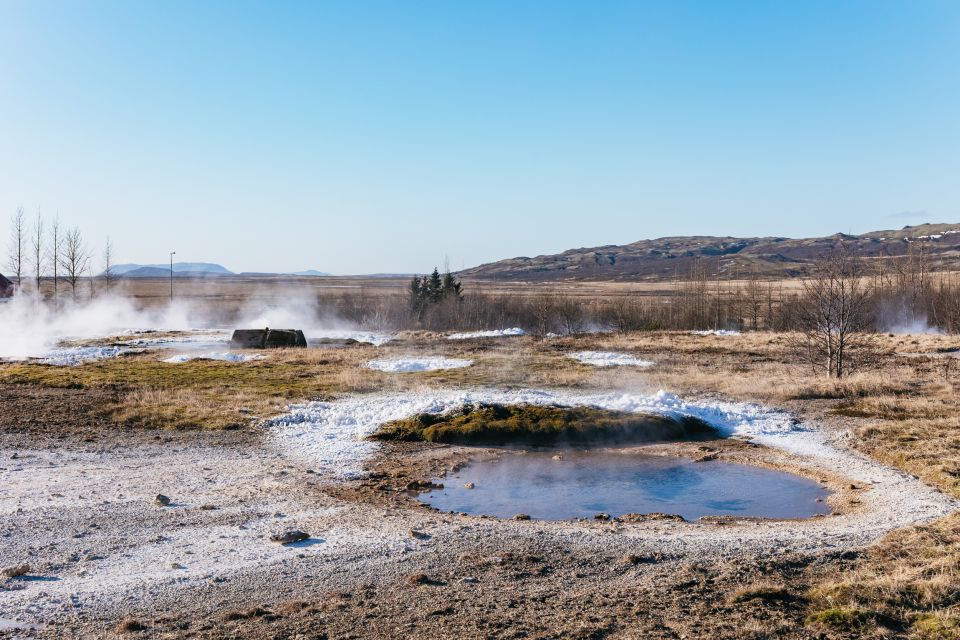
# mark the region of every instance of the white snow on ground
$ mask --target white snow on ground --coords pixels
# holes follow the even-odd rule
[[[467,359],[448,358],[436,356],[433,357],[376,359],[368,362],[363,366],[374,370],[395,373],[430,371],[462,368],[471,366],[474,361]]]
[[[320,340],[324,339],[343,340],[352,339],[362,343],[368,343],[374,346],[380,346],[392,340],[394,336],[390,334],[352,330],[322,329],[324,330],[311,330],[307,335],[308,342],[315,339]]]
[[[283,449],[292,455],[309,462],[313,468],[337,478],[354,478],[361,475],[364,461],[378,446],[364,439],[384,423],[423,413],[441,413],[474,403],[524,404],[570,406],[591,406],[604,409],[679,417],[688,416],[703,419],[727,436],[743,436],[797,453],[810,454],[822,453],[824,445],[818,434],[798,424],[786,413],[771,410],[756,404],[727,402],[687,402],[673,394],[661,391],[653,395],[611,393],[583,394],[537,390],[486,390],[468,391],[447,390],[415,393],[360,396],[337,402],[314,402],[291,406],[289,412],[268,422],[275,430],[275,437]]]
[[[628,354],[615,352],[593,351],[582,351],[570,353],[567,356],[581,363],[599,367],[622,366],[647,367],[654,365],[652,361],[644,360]]]
[[[121,347],[111,346],[85,346],[81,347],[61,347],[52,349],[43,357],[37,360],[40,364],[45,364],[59,366],[75,366],[89,362],[117,357],[129,349]]]
[[[152,332],[162,332],[162,330],[135,330],[124,333],[128,335],[146,335],[149,337],[139,337],[122,341],[123,345],[149,347],[201,343],[209,343],[230,342],[232,331],[197,329],[184,334],[170,335],[155,337],[148,336]]]
[[[179,354],[163,360],[163,362],[175,364],[183,363],[195,360],[213,360],[233,362],[244,362],[262,360],[267,357],[260,354],[246,354],[227,352],[205,352],[203,353],[187,353]]]
[[[742,335],[740,331],[732,330],[697,330],[689,332],[693,335],[704,336],[738,336]]]
[[[506,329],[478,331],[474,332],[448,334],[447,339],[452,340],[460,340],[477,338],[496,337],[521,336],[526,333],[523,329],[515,327]]]

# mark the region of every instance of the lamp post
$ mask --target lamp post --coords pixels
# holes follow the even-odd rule
[[[174,251],[170,253],[170,298],[172,302],[173,296],[173,273],[174,275],[173,266],[173,256],[177,253]]]

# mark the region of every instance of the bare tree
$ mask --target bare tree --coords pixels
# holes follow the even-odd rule
[[[39,208],[38,210],[31,238],[31,244],[35,281],[35,294],[39,300],[41,293],[41,281],[43,270],[43,260],[44,262],[43,249],[44,224]]]
[[[27,239],[26,218],[22,207],[19,207],[12,219],[12,223],[9,260],[8,264],[12,275],[15,277],[18,289],[21,287],[24,268],[26,244]]]
[[[73,226],[65,235],[61,257],[61,265],[65,272],[67,280],[71,287],[72,296],[75,302],[77,297],[77,284],[89,265],[90,254],[78,228]]]
[[[113,246],[111,238],[107,236],[103,256],[103,267],[102,278],[105,287],[108,291],[112,289],[119,277],[113,271],[112,254],[113,256]]]
[[[802,346],[814,367],[825,369],[829,377],[841,378],[848,373],[851,367],[851,356],[868,350],[871,341],[868,333],[872,297],[869,283],[864,277],[859,259],[841,247],[815,262],[813,276],[803,282],[803,293],[799,298],[797,307],[798,323],[802,336]]]
[[[53,220],[50,227],[50,249],[49,247],[51,261],[53,281],[53,296],[54,306],[57,303],[59,278],[58,268],[60,259],[60,246],[61,242],[59,217],[57,215]]]

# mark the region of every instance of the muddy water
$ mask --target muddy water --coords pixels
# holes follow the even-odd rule
[[[441,510],[491,515],[506,518],[522,513],[535,519],[556,520],[591,517],[602,512],[614,517],[629,513],[648,513],[657,512],[680,515],[689,520],[707,516],[748,516],[772,518],[804,518],[831,512],[825,501],[827,494],[817,482],[780,471],[721,461],[694,462],[689,459],[607,451],[564,451],[562,460],[555,460],[556,451],[543,452],[505,453],[499,460],[475,462],[439,480],[445,487],[420,495],[421,500]]]

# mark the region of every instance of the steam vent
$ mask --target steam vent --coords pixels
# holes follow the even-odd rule
[[[231,340],[231,347],[247,349],[283,348],[307,348],[307,342],[302,330],[286,329],[238,329],[233,332]]]

